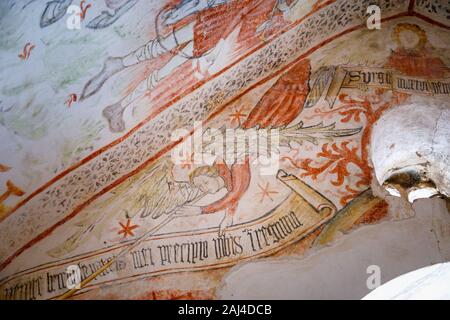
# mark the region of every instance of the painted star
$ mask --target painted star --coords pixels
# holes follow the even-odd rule
[[[243,111],[244,107],[240,108],[242,109],[236,110],[235,111],[235,112],[229,115],[230,121],[231,119],[231,124],[237,123],[240,127],[241,123],[241,118],[248,116],[246,115],[248,114],[244,114]]]
[[[118,232],[119,235],[123,233],[125,239],[128,235],[130,236],[134,236],[134,234],[132,230],[140,226],[136,225],[131,225],[131,219],[128,219],[126,225],[125,225],[120,222],[119,223],[122,228],[123,229]]]
[[[262,187],[258,182],[258,186],[261,190],[261,192],[257,193],[261,195],[261,200],[259,201],[263,202],[265,198],[266,197],[273,201],[273,199],[271,196],[271,194],[278,194],[278,191],[270,190],[270,187],[268,182],[267,182],[265,187]]]

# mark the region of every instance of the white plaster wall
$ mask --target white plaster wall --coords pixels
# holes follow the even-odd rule
[[[369,300],[403,300],[407,299],[412,300],[450,300],[450,291],[448,287],[450,280],[450,263],[440,263],[432,266],[425,267],[411,272],[394,279],[372,291],[372,292],[363,298]]]
[[[328,247],[316,249],[306,257],[292,258],[283,258],[237,265],[225,277],[217,296],[226,299],[359,299],[369,293],[366,283],[368,277],[367,266],[378,265],[381,270],[381,284],[405,273],[429,265],[450,260],[450,215],[446,207],[445,201],[439,198],[417,200],[412,207],[415,213],[412,218],[404,220],[386,220],[374,225],[363,226],[339,239]]]
[[[371,142],[371,157],[376,177],[379,183],[383,184],[393,173],[405,168],[421,173],[437,185],[437,189],[441,194],[450,195],[450,102],[444,99],[440,100],[429,97],[414,97],[411,103],[393,108],[384,113],[374,127]]]

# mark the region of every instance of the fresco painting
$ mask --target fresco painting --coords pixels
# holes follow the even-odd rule
[[[265,259],[297,259],[332,246],[338,238],[366,226],[399,219],[375,186],[369,147],[373,128],[384,112],[420,96],[448,100],[450,95],[450,22],[429,8],[428,1],[376,1],[383,11],[382,30],[366,29],[367,1],[252,0],[148,1],[131,0],[111,1],[2,1],[1,5],[0,133],[2,138],[0,165],[0,299],[217,299],[224,278],[235,266]],[[227,144],[225,152],[208,163],[197,163],[198,151],[190,147],[194,140],[208,137],[223,135],[227,129],[260,136],[277,131],[277,170],[268,175],[256,156],[246,153],[235,163],[226,162],[228,157],[238,157],[237,151]],[[69,289],[67,267],[75,265],[81,270],[82,287]],[[72,5],[78,6],[81,29],[67,28]],[[173,163],[174,149],[184,158],[180,163]],[[179,128],[186,132],[181,137],[170,136]]]

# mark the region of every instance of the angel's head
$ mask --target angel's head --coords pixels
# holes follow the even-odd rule
[[[190,184],[200,189],[202,192],[212,194],[216,193],[226,185],[223,179],[219,174],[218,170],[213,166],[204,166],[194,169],[189,176]]]

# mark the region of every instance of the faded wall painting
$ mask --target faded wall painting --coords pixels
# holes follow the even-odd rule
[[[0,2],[0,140],[0,299],[207,299],[260,297],[249,290],[235,289],[239,272],[250,272],[257,282],[267,276],[258,263],[269,262],[284,268],[286,262],[300,264],[322,254],[329,265],[343,263],[332,255],[364,243],[366,253],[376,249],[388,232],[370,233],[371,228],[400,228],[398,234],[389,233],[396,242],[406,224],[422,223],[408,202],[397,204],[375,179],[370,149],[372,133],[383,114],[405,104],[431,100],[442,105],[442,119],[448,118],[450,90],[450,40],[449,3],[441,1],[243,0],[190,0],[20,1],[8,0]],[[433,219],[434,235],[416,233],[422,243],[431,243],[433,250],[417,249],[417,259],[413,261],[406,256],[384,279],[417,267],[450,260],[450,217],[444,205]],[[375,3],[381,8],[381,29],[367,28],[367,5]],[[402,255],[385,252],[382,261],[402,260]],[[79,287],[69,285],[74,278],[82,281]],[[338,245],[359,235],[343,249]],[[379,263],[365,260],[367,266]]]

